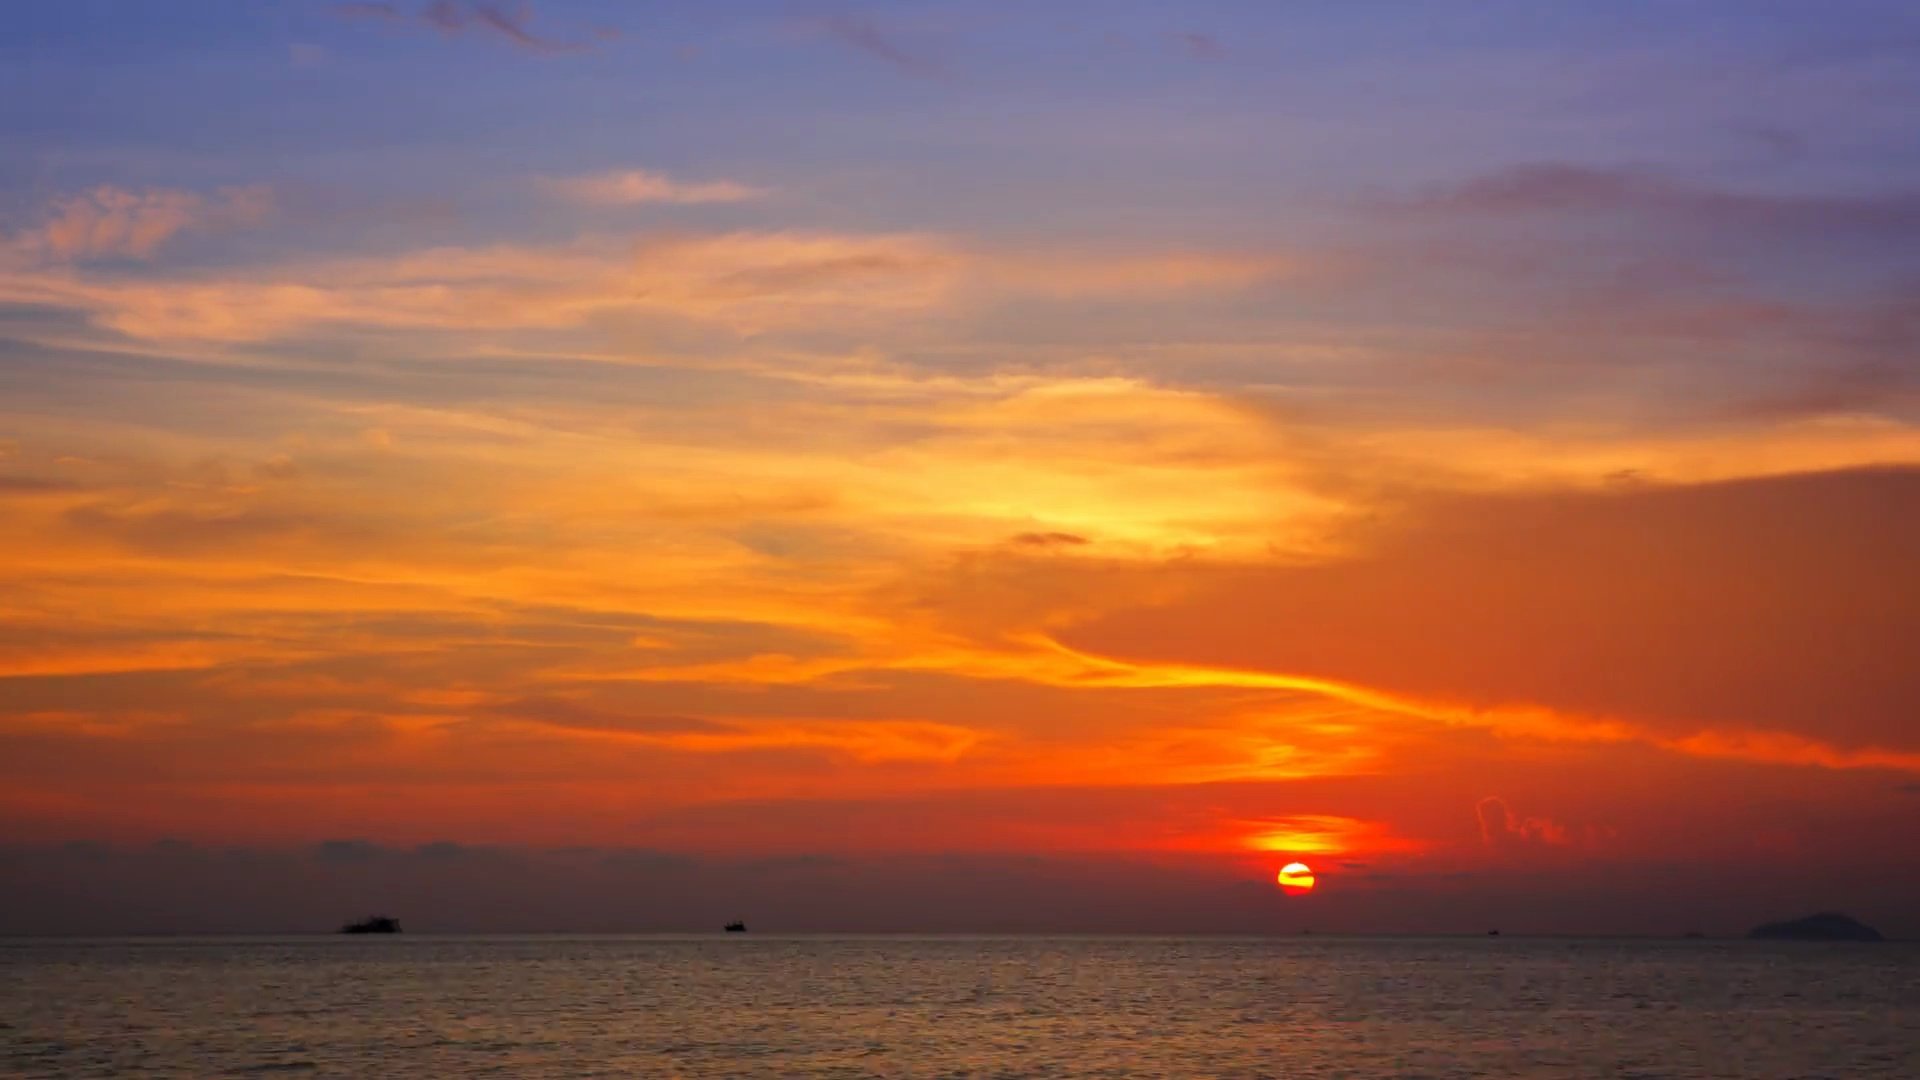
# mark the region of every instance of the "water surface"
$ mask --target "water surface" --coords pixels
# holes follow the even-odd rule
[[[25,1077],[236,1076],[287,1071],[326,1077],[849,1076],[1739,1077],[1920,1077],[1920,948],[1888,946],[1516,939],[789,937],[719,934],[697,937],[350,937],[0,942],[0,1074]]]

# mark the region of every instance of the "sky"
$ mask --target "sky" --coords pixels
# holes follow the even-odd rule
[[[1828,908],[1913,937],[1920,927],[1920,130],[1920,11],[1907,3],[917,2],[75,2],[14,4],[0,46],[0,892],[0,933],[298,931],[381,910],[420,930],[690,930],[741,917],[765,929],[1714,933]],[[1273,875],[1296,859],[1314,867],[1312,895],[1283,896]]]

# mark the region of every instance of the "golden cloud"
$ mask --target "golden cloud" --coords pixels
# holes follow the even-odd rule
[[[569,329],[621,314],[707,321],[744,333],[950,311],[979,298],[1008,293],[1113,296],[1204,288],[1238,288],[1266,274],[1271,265],[1257,260],[1177,254],[1018,257],[967,250],[939,237],[913,234],[844,234],[793,231],[646,237],[625,251],[598,241],[553,247],[436,248],[395,255],[253,270],[242,276],[103,281],[65,273],[22,271],[0,275],[0,298],[88,310],[96,322],[133,339],[253,343],[329,326],[470,333]],[[172,234],[175,218],[156,214],[154,224],[137,229],[144,245]]]

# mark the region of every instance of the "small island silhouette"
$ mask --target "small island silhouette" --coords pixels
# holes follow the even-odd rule
[[[1796,919],[1764,924],[1754,928],[1746,935],[1750,939],[1770,940],[1845,941],[1879,942],[1885,940],[1878,931],[1846,915],[1835,912],[1822,912]]]
[[[734,921],[726,924],[723,928],[725,932],[734,933],[746,932],[746,924],[742,921]]]
[[[366,919],[346,924],[341,927],[339,932],[345,934],[390,934],[399,933],[401,929],[398,920],[385,916],[371,916]]]

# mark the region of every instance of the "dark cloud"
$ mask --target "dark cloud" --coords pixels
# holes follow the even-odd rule
[[[665,733],[716,732],[730,729],[703,719],[687,716],[642,714],[595,707],[572,700],[554,697],[529,697],[500,704],[489,709],[490,713],[574,730]]]
[[[1026,532],[1012,536],[1012,542],[1019,545],[1037,547],[1082,546],[1091,542],[1085,537],[1067,532]]]
[[[468,25],[469,17],[463,6],[448,0],[435,0],[423,9],[420,17],[429,24],[445,32],[458,32]]]
[[[892,34],[869,16],[846,13],[837,13],[809,20],[808,24],[831,39],[869,57],[885,62],[903,73],[918,77],[931,77],[945,74],[944,66],[931,59],[908,49],[899,43]]]
[[[748,865],[760,869],[778,870],[783,869],[806,869],[843,866],[848,864],[850,860],[843,856],[815,853],[797,853],[793,854],[771,856],[751,860]]]
[[[378,858],[383,854],[383,849],[378,845],[363,839],[337,839],[320,841],[312,849],[314,856],[322,862],[335,863],[352,863],[363,862]]]
[[[1479,932],[1492,923],[1513,932],[1678,932],[1674,919],[1715,932],[1736,932],[1779,911],[1811,910],[1842,895],[1849,909],[1895,935],[1914,931],[1909,890],[1889,880],[1882,867],[1851,867],[1797,859],[1798,874],[1783,875],[1774,864],[1732,873],[1722,866],[1553,867],[1434,867],[1324,875],[1314,902],[1286,901],[1267,877],[1218,859],[1100,856],[1047,858],[953,853],[768,862],[718,859],[674,864],[670,875],[649,852],[512,848],[513,874],[486,859],[442,858],[395,850],[378,859],[317,864],[276,848],[235,849],[211,860],[192,853],[93,847],[85,859],[53,847],[0,847],[0,934],[324,932],[373,911],[394,915],[413,932],[589,932],[716,931],[726,919],[743,918],[756,930],[853,932],[1109,932],[1296,933],[1304,927],[1327,931]]]
[[[579,51],[589,47],[581,43],[563,42],[541,37],[533,33],[527,26],[528,17],[524,8],[515,12],[508,12],[493,4],[477,3],[471,7],[472,15],[470,25],[489,31],[528,51],[541,52],[562,52]]]
[[[521,3],[509,8],[495,3],[434,0],[419,9],[410,11],[391,3],[352,2],[335,4],[333,10],[342,17],[425,27],[448,37],[470,34],[502,41],[524,51],[539,54],[575,53],[588,50],[593,46],[584,42],[562,40],[541,35],[532,28],[533,14],[530,5]],[[619,35],[611,27],[594,31],[595,40],[611,40]]]
[[[504,874],[487,860],[383,849],[381,857],[306,863],[266,848],[247,861],[203,860],[176,854],[100,848],[83,862],[49,849],[11,848],[0,861],[0,890],[35,882],[29,901],[0,907],[0,933],[324,931],[369,911],[385,912],[418,931],[714,931],[728,918],[744,918],[756,929],[783,931],[1043,930],[1118,931],[1179,928],[1249,932],[1293,929],[1273,887],[1210,861],[1146,863],[1126,857],[1039,858],[955,853],[851,858],[811,856],[699,860],[654,851],[515,849],[508,853],[522,872]]]
[[[75,532],[110,539],[136,549],[172,553],[206,553],[252,547],[273,540],[295,538],[334,525],[313,515],[252,508],[239,513],[201,513],[190,509],[160,508],[129,509],[105,503],[75,507],[63,514],[63,523]]]
[[[55,478],[15,475],[0,475],[0,495],[12,494],[28,495],[50,493],[64,493],[84,490],[84,486],[72,481]]]
[[[1225,59],[1227,54],[1226,49],[1212,35],[1196,32],[1183,31],[1171,33],[1170,37],[1188,57],[1198,60],[1213,61]]]
[[[1898,341],[1866,345],[1872,357],[1807,372],[1780,388],[1735,401],[1728,412],[1735,417],[1786,418],[1908,409],[1920,398],[1920,367],[1893,356],[1920,347],[1920,314],[1913,315],[1912,326],[1901,333]]]
[[[1737,129],[1740,134],[1765,149],[1776,162],[1788,162],[1800,160],[1806,156],[1808,149],[1807,139],[1798,133],[1787,128],[1770,124],[1757,124]]]
[[[494,857],[501,853],[500,849],[490,846],[465,844],[449,840],[439,840],[422,844],[413,849],[412,855],[429,860],[450,860]]]
[[[1829,232],[1843,230],[1884,238],[1920,234],[1920,191],[1872,195],[1783,195],[1755,193],[1701,186],[1648,170],[1608,169],[1565,163],[1549,162],[1518,165],[1389,205],[1404,212],[1423,215],[1581,213],[1610,213],[1652,215],[1721,227],[1779,231]]]
[[[403,21],[407,18],[395,4],[382,2],[363,2],[363,0],[353,0],[353,2],[341,2],[333,5],[332,10],[341,17],[352,19],[370,19],[390,21]]]
[[[701,865],[701,860],[686,854],[640,848],[620,848],[593,852],[604,865],[626,869],[664,872],[689,870]]]
[[[1593,373],[1645,366],[1650,357],[1667,357],[1664,363],[1696,373],[1676,376],[1694,384],[1702,416],[1770,419],[1866,412],[1894,412],[1911,407],[1920,388],[1920,369],[1910,361],[1920,345],[1920,308],[1909,288],[1868,286],[1830,299],[1810,300],[1769,295],[1723,281],[1687,281],[1684,273],[1664,271],[1655,260],[1599,280],[1583,279],[1580,269],[1559,264],[1568,275],[1562,295],[1544,306],[1553,313],[1534,325],[1559,343],[1542,345],[1563,356],[1584,357]],[[1763,355],[1779,362],[1762,365],[1754,361]],[[1676,346],[1686,351],[1680,359],[1671,355]],[[1726,377],[1737,365],[1742,378]]]

